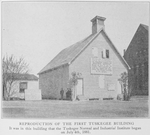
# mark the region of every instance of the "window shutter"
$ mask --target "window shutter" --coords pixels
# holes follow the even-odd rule
[[[103,54],[103,58],[106,58],[106,49],[103,49],[102,56]]]

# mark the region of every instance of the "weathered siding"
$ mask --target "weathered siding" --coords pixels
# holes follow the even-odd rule
[[[51,71],[44,73],[39,75],[39,84],[40,88],[42,91],[42,98],[54,98],[59,99],[60,97],[60,92],[61,88],[63,88],[65,92],[64,93],[64,97],[67,90],[69,75],[68,66],[64,66],[66,67],[61,67]]]
[[[69,67],[69,73],[70,75],[73,71],[81,73],[83,78],[84,83],[83,81],[84,87],[83,85],[84,91],[84,96],[87,98],[109,98],[113,97],[114,98],[116,97],[118,92],[117,87],[117,81],[120,76],[120,74],[126,71],[127,73],[127,70],[120,60],[119,59],[116,54],[112,49],[109,44],[110,44],[109,42],[101,32],[96,39],[77,57]],[[104,84],[104,89],[101,89],[99,86],[99,76],[101,75],[95,75],[91,74],[91,67],[92,49],[94,47],[98,48],[98,57],[101,57],[101,52],[103,49],[107,49],[109,50],[110,58],[113,62],[113,74],[111,75],[104,75],[105,85]],[[108,90],[108,86],[110,83],[114,83],[115,87],[115,89],[114,91],[110,91]]]

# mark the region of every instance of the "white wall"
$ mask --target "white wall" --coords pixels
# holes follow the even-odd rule
[[[117,96],[120,92],[121,91],[119,85],[117,88],[117,82],[120,77],[121,73],[126,72],[127,72],[127,70],[120,59],[119,58],[116,53],[111,46],[111,44],[108,40],[104,34],[105,33],[100,33],[86,49],[73,61],[69,67],[69,74],[70,74],[75,71],[76,72],[78,72],[82,74],[83,82],[83,92],[85,97],[90,99],[91,98],[100,98],[100,99],[112,97],[112,98],[116,98]],[[103,49],[108,49],[109,51],[109,56],[110,54],[109,61],[110,59],[113,63],[111,64],[113,65],[112,74],[108,75],[104,75],[102,87],[99,86],[100,75],[102,75],[104,74],[92,74],[91,71],[91,58],[93,57],[92,50],[94,47],[98,48],[98,58],[101,58]],[[113,90],[109,90],[109,87],[107,86],[114,87],[114,89]],[[100,82],[102,83],[102,81]]]
[[[28,85],[27,89],[39,89],[39,81],[27,81]]]
[[[41,90],[39,89],[26,89],[25,92],[25,100],[41,100]]]
[[[12,92],[15,91],[15,93],[10,97],[18,97],[24,99],[25,97],[25,100],[33,100],[31,99],[36,100],[34,99],[38,100],[41,100],[41,90],[39,88],[39,81],[36,81],[32,80],[34,81],[24,80],[19,80],[21,81],[16,81],[13,83]],[[20,82],[27,82],[27,89],[25,90],[25,94],[23,93],[19,93],[20,85],[19,86]]]

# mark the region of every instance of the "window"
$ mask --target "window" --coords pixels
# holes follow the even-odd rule
[[[102,54],[102,58],[109,58],[109,50],[107,49],[103,49]]]
[[[106,50],[106,58],[109,58],[109,50]]]
[[[25,89],[27,89],[27,82],[20,82],[20,91],[18,92],[23,93],[24,93]]]

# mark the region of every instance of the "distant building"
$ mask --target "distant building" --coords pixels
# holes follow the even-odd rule
[[[116,95],[121,93],[121,88],[120,84],[118,80],[122,72],[128,72],[129,67],[124,59],[119,53],[114,45],[106,33],[105,30],[104,22],[106,18],[97,16],[91,20],[92,24],[92,34],[86,38],[61,51],[57,56],[42,69],[39,73],[39,86],[42,91],[42,98],[52,98],[61,99],[60,91],[63,87],[65,94],[69,86],[68,82],[71,77],[71,73],[74,72],[79,73],[80,75],[76,89],[77,90],[73,93],[75,98],[80,96],[80,97],[88,99],[96,99],[94,98],[102,99],[109,98],[114,99],[118,96]]]
[[[34,76],[36,75],[30,74],[15,74],[17,73],[13,74],[13,77],[15,81],[13,83],[11,90],[11,98],[15,98],[14,99],[16,98],[28,100],[32,100],[37,99],[39,100],[41,96],[41,93],[39,89],[39,84],[38,77]]]
[[[129,86],[132,90],[132,95],[148,95],[148,26],[141,24],[140,24],[128,47],[124,54],[124,57],[127,62],[131,68],[130,72],[129,73]]]

